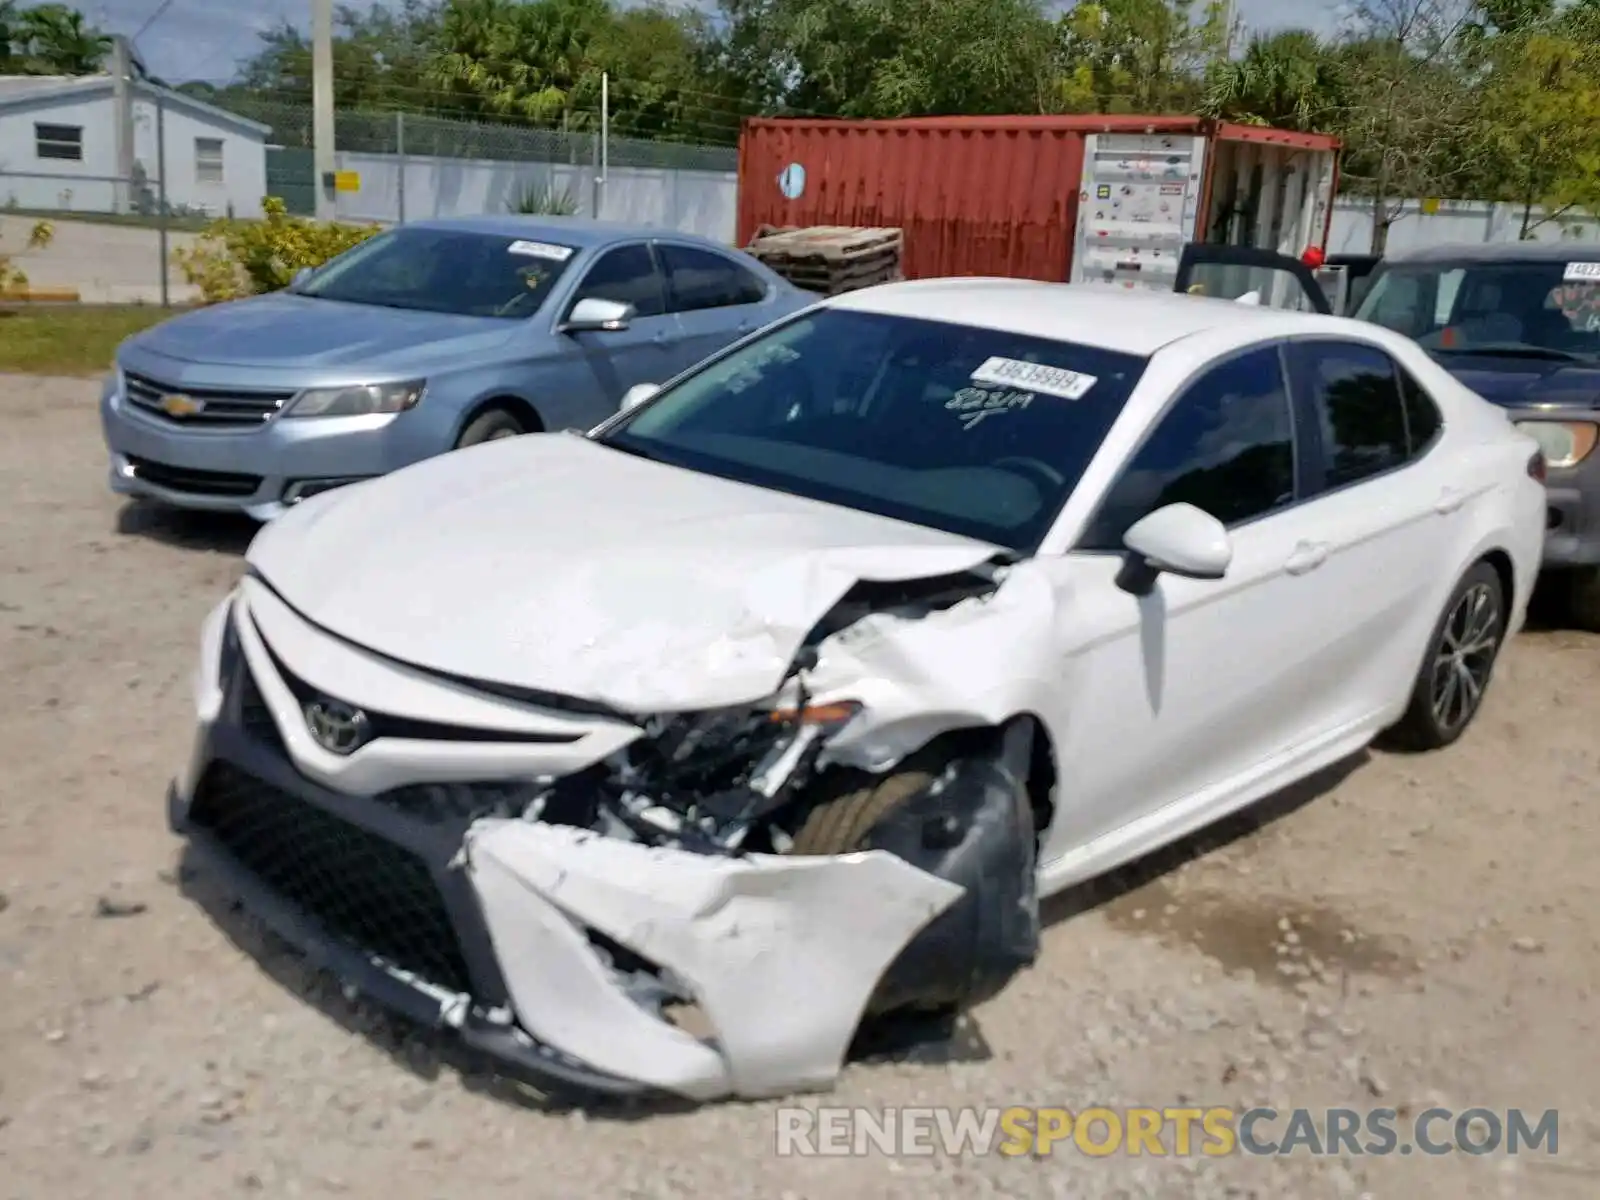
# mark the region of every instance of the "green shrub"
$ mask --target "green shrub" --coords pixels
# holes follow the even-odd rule
[[[289,215],[281,198],[267,197],[262,204],[266,215],[260,220],[218,219],[208,224],[193,247],[176,250],[172,257],[190,284],[200,289],[206,304],[284,289],[301,268],[315,267],[380,232],[379,227],[321,222]]]

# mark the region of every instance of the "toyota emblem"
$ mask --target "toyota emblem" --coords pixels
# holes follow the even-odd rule
[[[328,699],[319,699],[305,705],[304,713],[308,729],[319,746],[334,754],[347,755],[359,748],[367,739],[370,727],[368,718],[364,712],[340,701]]]

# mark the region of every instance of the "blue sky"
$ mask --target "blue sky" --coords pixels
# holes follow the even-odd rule
[[[151,72],[175,82],[198,78],[221,82],[231,76],[237,62],[253,53],[259,33],[288,19],[303,27],[309,23],[309,0],[175,0],[139,40],[139,48]],[[1238,13],[1252,29],[1302,25],[1330,33],[1338,21],[1339,5],[1326,0],[1238,0]],[[160,5],[162,0],[79,0],[80,7],[97,25],[113,33],[135,34]],[[356,7],[367,7],[378,0],[349,0]]]

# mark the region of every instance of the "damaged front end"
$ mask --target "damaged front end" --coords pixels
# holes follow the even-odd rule
[[[325,637],[254,578],[208,626],[196,700],[202,726],[191,765],[173,792],[173,822],[218,862],[248,908],[379,1002],[458,1032],[516,1076],[595,1092],[663,1092],[696,1100],[775,1094],[830,1085],[864,1017],[967,1006],[997,991],[1038,949],[1033,816],[1026,791],[1032,725],[990,713],[896,701],[871,666],[871,649],[907,650],[870,622],[973,624],[995,603],[1005,568],[991,565],[953,577],[853,587],[804,638],[780,687],[764,701],[706,711],[637,717],[495,694],[475,699],[501,730],[438,721],[415,672]],[[312,716],[338,703],[377,733],[346,752],[320,744]],[[386,671],[390,694],[417,697],[404,718],[382,712]],[[402,917],[423,927],[402,936],[389,926]]]

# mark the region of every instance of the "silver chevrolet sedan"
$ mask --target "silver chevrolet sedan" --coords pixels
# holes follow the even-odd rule
[[[718,349],[814,301],[752,258],[708,240],[646,228],[564,218],[487,216],[411,223],[382,233],[301,277],[288,290],[186,313],[125,341],[103,389],[101,410],[112,490],[180,507],[241,512],[266,521],[306,496],[385,473],[460,446],[530,432],[591,427],[615,412],[631,387],[664,382]]]

